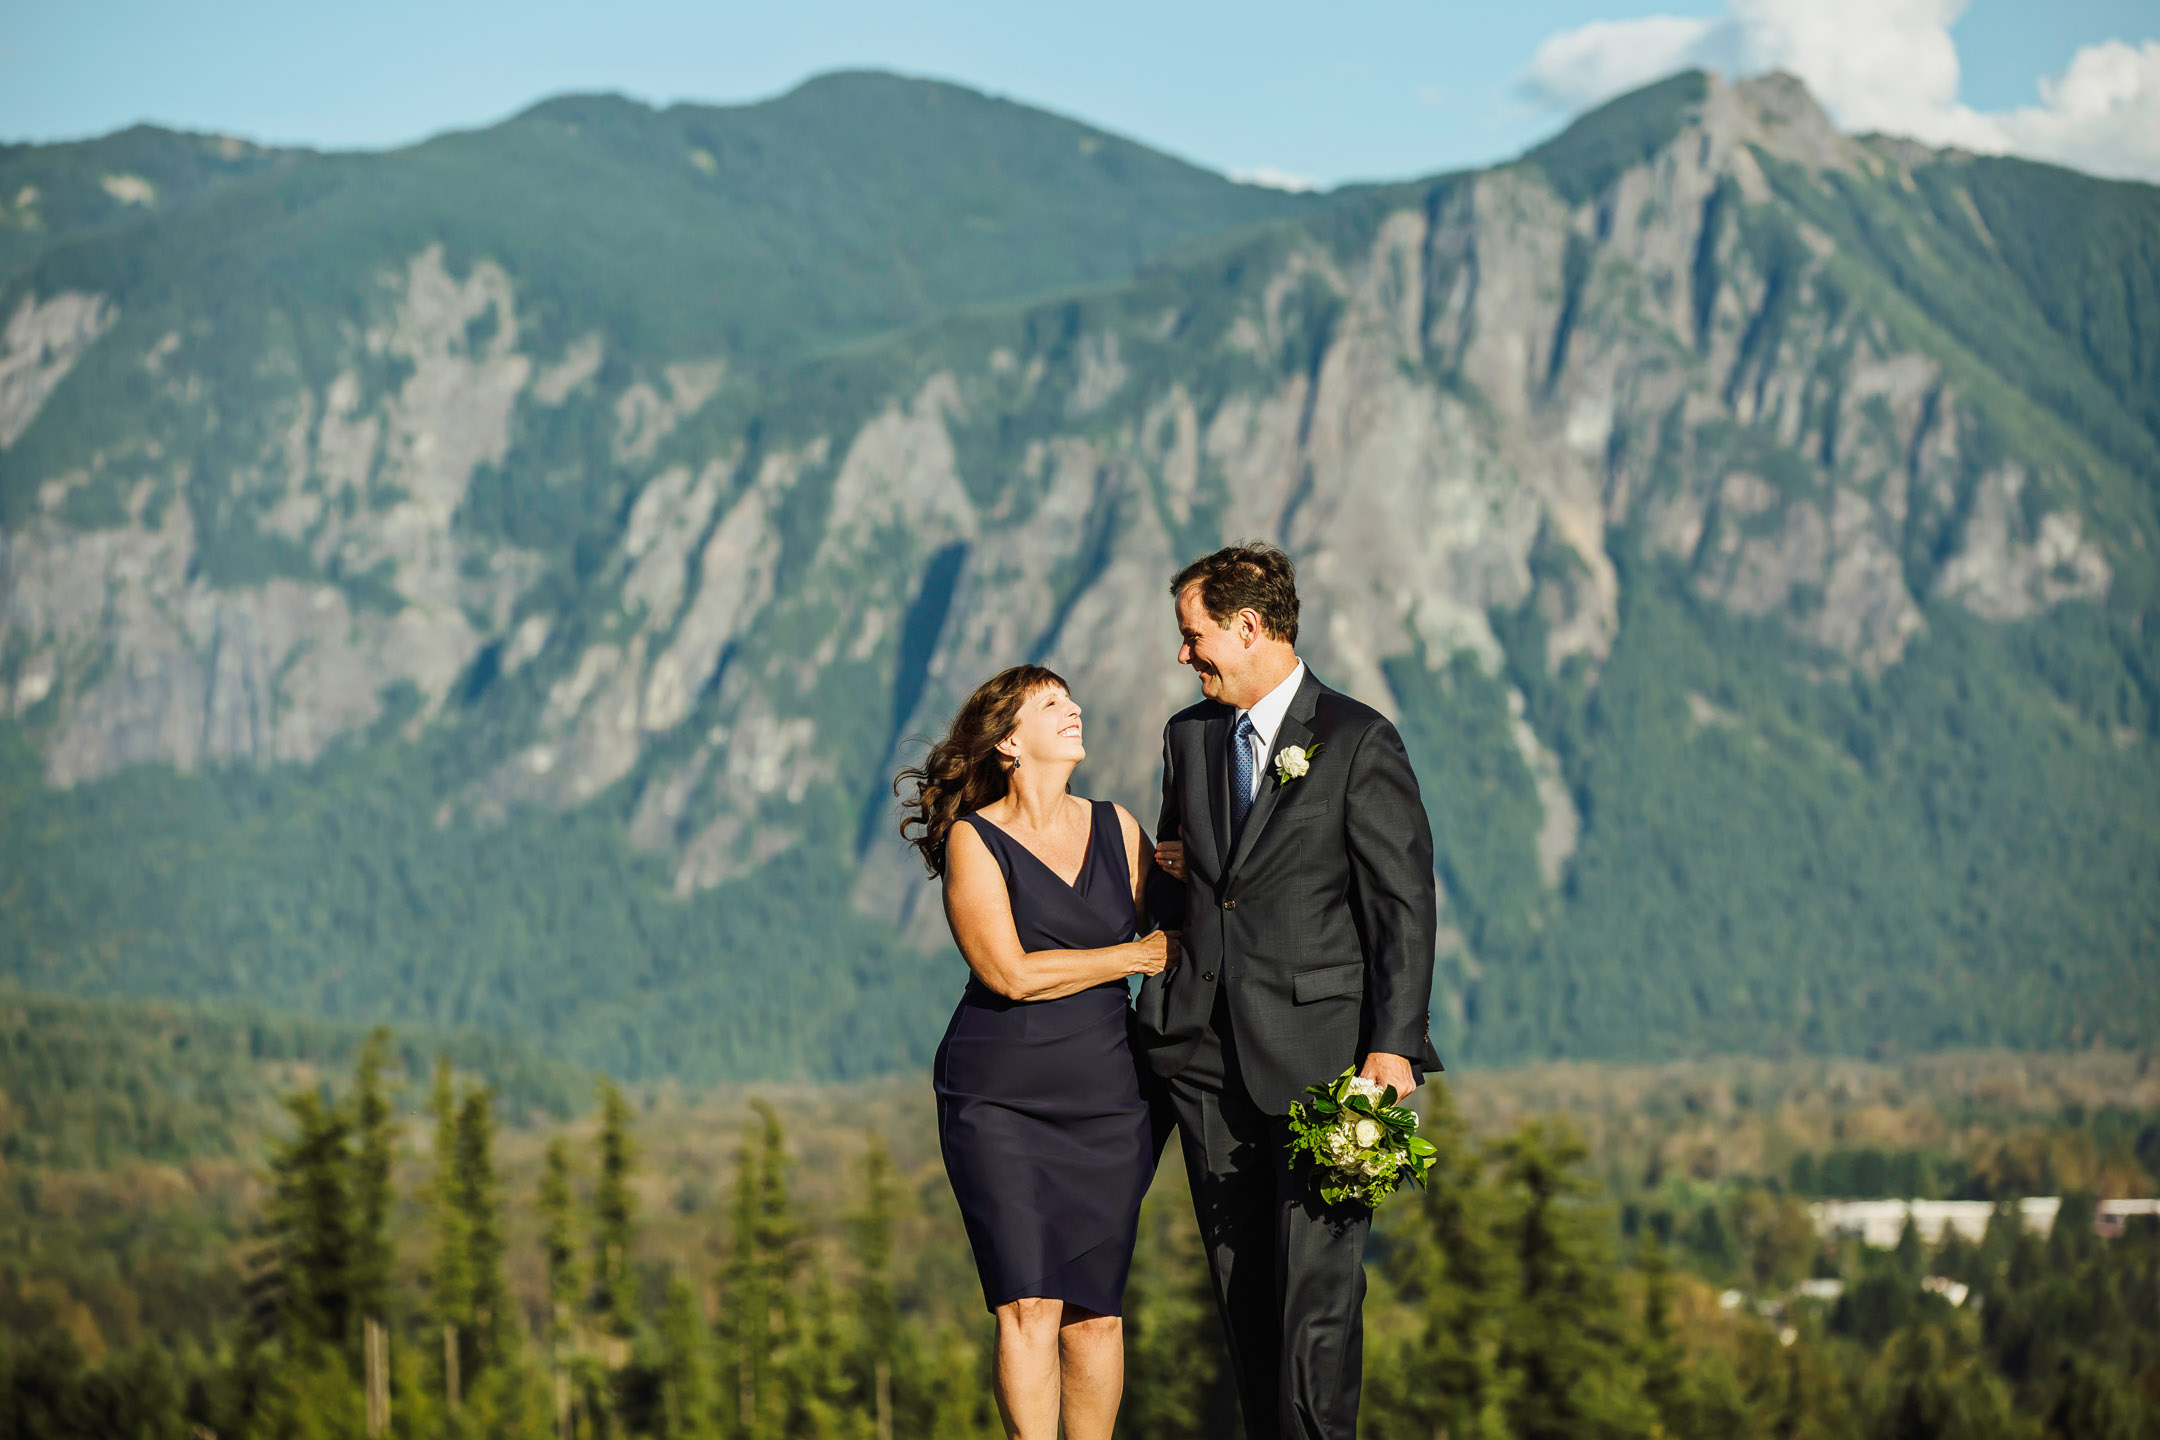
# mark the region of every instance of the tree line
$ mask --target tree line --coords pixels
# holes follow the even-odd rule
[[[598,1125],[589,1146],[554,1138],[529,1195],[510,1195],[497,1161],[497,1095],[438,1061],[427,1096],[429,1138],[415,1184],[398,1194],[397,1056],[383,1034],[366,1043],[344,1094],[294,1093],[266,1170],[253,1265],[237,1313],[213,1335],[142,1343],[91,1365],[61,1329],[0,1337],[0,1440],[510,1437],[538,1440],[962,1440],[999,1434],[988,1386],[987,1325],[956,1323],[908,1294],[898,1227],[906,1189],[880,1136],[868,1133],[835,1207],[801,1199],[781,1110],[753,1100],[726,1204],[700,1258],[659,1267],[640,1257],[639,1148],[631,1105],[612,1083],[601,1083]],[[1534,1120],[1492,1137],[1475,1136],[1437,1085],[1424,1098],[1424,1132],[1441,1151],[1426,1192],[1384,1208],[1372,1252],[1363,1433],[1374,1440],[1713,1437],[2160,1437],[2160,1237],[2150,1226],[2108,1241],[2094,1235],[2092,1197],[2072,1195],[2045,1239],[2001,1211],[1982,1242],[1925,1245],[1912,1232],[1890,1253],[1818,1241],[1792,1198],[1750,1191],[1720,1220],[1665,1224],[1615,1214],[1588,1177],[1584,1144],[1564,1122]],[[1239,1433],[1198,1237],[1179,1195],[1149,1201],[1127,1308],[1128,1387],[1119,1432],[1133,1440]],[[540,1285],[512,1285],[512,1258],[536,1261]],[[1835,1298],[1806,1299],[1802,1279],[1839,1280]],[[513,1258],[512,1209],[538,1221],[520,1232]]]

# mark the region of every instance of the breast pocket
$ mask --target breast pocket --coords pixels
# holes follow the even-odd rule
[[[1326,816],[1330,807],[1329,802],[1324,799],[1315,802],[1278,808],[1270,818],[1270,825],[1288,824],[1317,819]]]

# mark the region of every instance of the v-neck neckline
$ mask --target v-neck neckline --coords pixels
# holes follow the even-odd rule
[[[1086,841],[1083,850],[1082,864],[1072,880],[1068,881],[1008,829],[978,812],[976,817],[991,825],[1017,848],[1034,860],[1040,868],[1076,896],[1080,896],[1079,883],[1085,876],[1092,858],[1096,831],[1096,805],[1092,802],[1087,802],[1090,816]]]

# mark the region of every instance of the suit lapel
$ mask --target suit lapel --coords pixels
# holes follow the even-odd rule
[[[1254,847],[1284,788],[1275,775],[1275,758],[1287,747],[1305,748],[1314,740],[1308,725],[1315,713],[1320,685],[1309,666],[1277,732],[1262,771],[1259,790],[1223,876],[1223,885],[1227,886]]]
[[[1229,828],[1227,748],[1230,723],[1226,712],[1218,706],[1218,713],[1204,721],[1203,731],[1210,837],[1216,872],[1219,876],[1229,861]]]

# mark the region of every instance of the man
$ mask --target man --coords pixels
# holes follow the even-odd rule
[[[1430,829],[1400,735],[1378,711],[1324,686],[1297,657],[1298,606],[1292,562],[1272,545],[1232,545],[1188,565],[1174,580],[1182,663],[1196,672],[1206,699],[1173,717],[1166,728],[1159,855],[1173,880],[1150,899],[1159,922],[1181,932],[1177,965],[1144,982],[1136,1003],[1135,1044],[1162,1087],[1180,1136],[1249,1437],[1253,1440],[1353,1440],[1361,1380],[1363,1253],[1371,1213],[1359,1205],[1325,1206],[1288,1164],[1286,1115],[1305,1088],[1351,1068],[1406,1095],[1440,1063],[1429,1042],[1428,1015],[1437,910]]]

